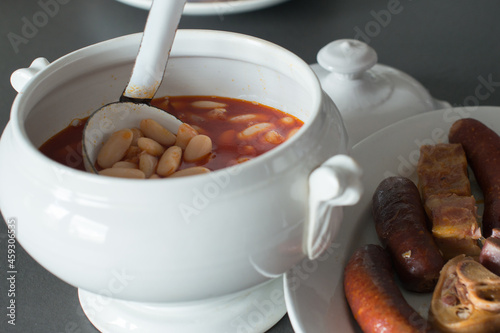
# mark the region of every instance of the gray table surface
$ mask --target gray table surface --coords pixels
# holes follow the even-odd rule
[[[499,21],[500,1],[430,0],[374,0],[370,1],[342,0],[291,0],[278,6],[242,14],[205,16],[183,16],[180,27],[211,29],[239,32],[263,38],[287,48],[309,63],[316,63],[316,52],[328,42],[342,38],[357,38],[369,43],[378,52],[379,62],[400,69],[419,80],[436,98],[448,101],[453,105],[474,104],[500,106],[500,26]],[[147,12],[110,0],[0,0],[0,129],[5,128],[15,93],[9,82],[10,74],[17,68],[27,67],[33,59],[42,56],[52,61],[72,51],[97,42],[143,30]],[[0,332],[84,333],[97,331],[84,316],[77,298],[77,290],[51,274],[19,248],[17,255],[17,311],[16,326],[8,325],[6,320],[7,292],[6,268],[7,258],[7,230],[4,223],[0,223],[0,320]],[[24,25],[40,16],[45,4],[56,2],[60,5],[33,31],[23,30]],[[268,332],[277,333],[294,332],[286,316]],[[0,155],[0,163],[4,163],[9,157]]]

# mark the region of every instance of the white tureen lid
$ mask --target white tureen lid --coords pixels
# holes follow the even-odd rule
[[[435,100],[421,84],[410,76],[398,70],[385,65],[377,64],[378,57],[374,49],[361,41],[350,39],[342,39],[330,43],[320,50],[317,56],[318,63],[311,66],[320,80],[324,91],[330,96],[340,111],[344,120],[351,146],[371,134],[397,121],[423,112],[450,107],[449,103]]]

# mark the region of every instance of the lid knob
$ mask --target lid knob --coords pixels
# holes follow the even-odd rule
[[[318,53],[317,58],[319,65],[328,71],[336,73],[351,79],[359,78],[364,72],[372,67],[376,64],[378,59],[377,54],[373,48],[362,42],[354,39],[340,39],[332,42],[323,47]]]

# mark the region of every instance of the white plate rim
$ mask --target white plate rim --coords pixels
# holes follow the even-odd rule
[[[289,0],[232,0],[232,1],[197,3],[187,2],[184,9],[184,14],[196,16],[207,15],[217,15],[234,14],[252,11],[276,5]],[[115,0],[123,3],[138,8],[149,10],[152,0]]]
[[[416,181],[415,170],[420,145],[435,142],[447,142],[447,133],[453,122],[461,118],[476,118],[500,134],[500,107],[491,106],[448,108],[424,113],[397,122],[367,137],[352,148],[351,155],[364,168],[363,183],[366,191],[358,205],[344,209],[343,227],[339,231],[329,252],[325,254],[321,260],[311,261],[307,259],[285,274],[284,285],[285,297],[289,318],[296,333],[307,332],[323,333],[332,332],[361,332],[353,319],[344,296],[342,279],[343,268],[354,249],[366,243],[379,243],[373,226],[366,225],[371,218],[369,208],[373,191],[383,178],[392,174],[404,176]],[[421,314],[426,315],[429,295],[418,296],[414,294],[403,292],[409,301]],[[372,231],[362,231],[371,234],[369,241],[355,232],[364,227],[372,228]],[[396,143],[395,148],[388,149],[391,143]]]

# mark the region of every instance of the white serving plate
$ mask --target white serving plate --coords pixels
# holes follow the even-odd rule
[[[460,118],[476,118],[500,134],[500,107],[476,107],[474,108],[452,108],[424,113],[398,122],[383,129],[366,138],[352,148],[352,156],[361,166],[364,171],[363,180],[365,192],[359,203],[353,207],[344,208],[344,220],[332,246],[326,254],[314,261],[305,260],[286,274],[284,285],[288,313],[294,330],[298,333],[305,332],[326,333],[339,332],[343,333],[354,332],[361,332],[352,315],[345,298],[343,287],[343,270],[350,256],[356,248],[368,243],[380,244],[377,237],[371,213],[371,200],[375,189],[383,178],[393,175],[404,176],[416,181],[416,164],[419,159],[419,145],[447,142],[447,134],[453,122]],[[427,317],[432,294],[417,294],[403,291],[405,298],[422,316]],[[473,193],[478,200],[480,194],[476,184],[472,180]]]
[[[279,4],[289,0],[237,0],[219,1],[193,2],[188,0],[185,6],[184,14],[189,15],[219,15],[240,13],[257,10]],[[116,0],[118,1],[134,7],[149,10],[152,0]]]

